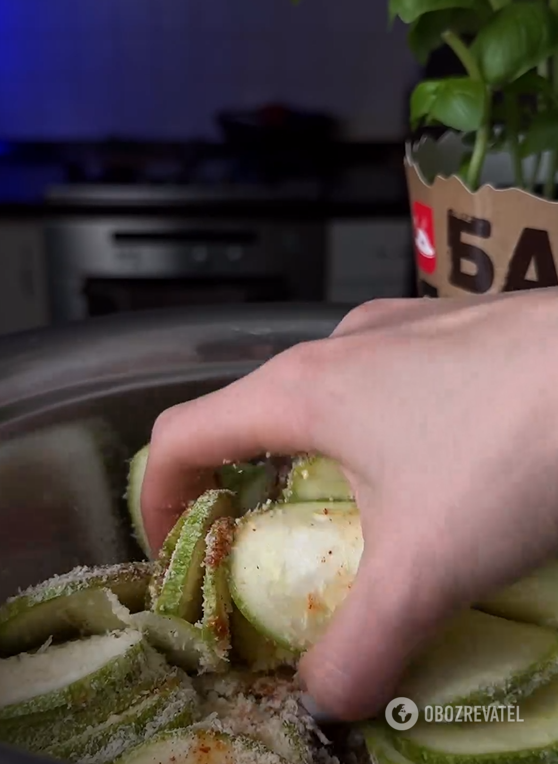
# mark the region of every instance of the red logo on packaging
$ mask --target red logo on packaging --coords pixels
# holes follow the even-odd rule
[[[436,254],[434,234],[434,229],[433,212],[431,208],[419,202],[413,202],[413,231],[416,256],[419,269],[426,273],[430,274],[434,272],[436,267]]]

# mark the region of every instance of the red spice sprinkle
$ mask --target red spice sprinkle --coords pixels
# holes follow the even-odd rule
[[[205,565],[210,568],[216,568],[229,556],[234,538],[235,521],[232,518],[224,517],[216,520],[208,533],[205,560]]]

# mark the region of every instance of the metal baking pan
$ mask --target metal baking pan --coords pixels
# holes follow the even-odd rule
[[[270,357],[298,342],[328,336],[346,311],[336,306],[276,306],[178,310],[108,317],[59,329],[25,333],[0,340],[0,601],[24,587],[79,565],[105,564],[140,557],[131,536],[123,501],[127,461],[148,440],[156,415],[169,406],[219,388],[251,371]],[[0,746],[0,764],[29,764],[46,760]]]

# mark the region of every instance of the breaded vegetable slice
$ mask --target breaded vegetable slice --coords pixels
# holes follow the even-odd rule
[[[225,733],[199,727],[162,733],[117,759],[118,764],[179,764],[239,764],[287,764],[286,760],[275,754],[260,743],[246,737],[229,735]]]
[[[70,708],[78,710],[104,698],[113,699],[119,696],[128,696],[136,685],[155,680],[160,676],[165,662],[144,640],[140,632],[132,629],[103,636],[95,636],[49,647],[34,654],[23,654],[0,661],[0,720],[57,709]]]
[[[50,638],[60,641],[82,635],[95,635],[126,627],[128,614],[142,610],[147,587],[153,569],[148,562],[118,564],[104,567],[79,567],[65,574],[54,577],[11,598],[0,609],[0,656],[12,655],[38,648]]]
[[[174,528],[170,533],[176,541],[152,608],[158,615],[179,617],[191,623],[196,623],[202,616],[202,590],[204,571],[203,566],[206,548],[206,537],[213,523],[221,517],[235,517],[237,512],[233,494],[226,490],[209,490],[202,495],[178,521],[178,533]]]

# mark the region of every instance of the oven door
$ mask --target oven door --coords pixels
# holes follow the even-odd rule
[[[89,316],[170,307],[260,302],[313,302],[323,300],[325,295],[326,245],[324,224],[311,222],[264,221],[256,222],[205,219],[196,221],[165,218],[68,218],[51,219],[46,226],[46,240],[51,311],[55,322],[79,320]]]

